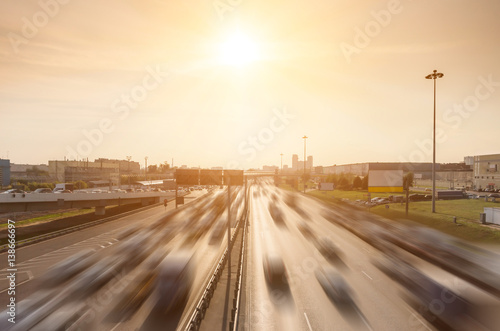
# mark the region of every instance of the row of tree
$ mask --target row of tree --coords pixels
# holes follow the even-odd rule
[[[326,182],[333,183],[337,189],[344,190],[368,190],[368,182],[369,176],[367,175],[362,177],[349,173],[342,173],[340,174],[331,174],[326,178]],[[414,180],[414,175],[411,171],[403,176],[403,185],[404,189],[408,189],[413,186]]]
[[[336,188],[342,190],[354,190],[358,189],[364,190],[368,189],[368,175],[363,177],[357,176],[353,174],[347,173],[349,174],[342,173],[340,174],[331,174],[326,178],[326,182],[334,183]]]

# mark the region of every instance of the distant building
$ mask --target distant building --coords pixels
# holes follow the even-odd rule
[[[80,180],[88,182],[99,181],[105,181],[114,185],[119,185],[120,175],[125,175],[140,174],[140,165],[138,162],[123,160],[111,160],[102,158],[91,162],[83,160],[79,161],[61,161],[57,160],[49,161],[48,169],[50,177],[59,182],[74,182]]]
[[[473,174],[474,176],[473,180],[475,189],[496,189],[500,188],[500,154],[493,154],[489,155],[482,155],[474,156]]]
[[[317,174],[322,174],[324,173],[324,169],[323,166],[318,166],[314,167],[314,173]]]
[[[125,160],[109,159],[104,158],[100,158],[93,161],[96,163],[100,163],[102,162],[108,164],[118,164],[120,174],[140,174],[140,163],[138,162]]]
[[[211,170],[223,170],[223,167],[211,167]]]
[[[10,184],[10,160],[6,159],[0,159],[0,185],[3,186],[9,186]]]
[[[430,185],[432,177],[432,162],[423,163],[397,162],[368,162],[364,163],[351,164],[328,166],[323,167],[325,174],[353,174],[357,176],[367,176],[370,170],[401,170],[405,173],[414,172],[415,178],[416,186],[423,185],[425,186]],[[436,176],[437,186],[453,188],[454,187],[463,187],[472,186],[472,181],[473,177],[472,168],[462,163],[436,163]]]
[[[298,156],[297,154],[293,154],[292,157],[292,171],[298,171],[299,169],[299,161]]]
[[[312,171],[313,169],[313,156],[308,156],[307,159],[306,166],[306,170]]]
[[[263,171],[267,171],[271,172],[271,171],[273,172],[278,169],[280,168],[277,166],[268,166],[264,165],[263,167]]]
[[[465,165],[472,167],[474,164],[474,156],[466,156],[468,157],[464,157],[464,161]]]
[[[28,180],[34,182],[43,182],[50,181],[48,165],[44,164],[33,165],[27,164],[17,164],[11,163],[11,178],[16,179],[21,179]]]

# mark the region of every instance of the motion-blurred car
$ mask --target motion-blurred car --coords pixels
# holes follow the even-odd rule
[[[271,284],[277,285],[282,284],[286,282],[286,268],[283,261],[281,257],[275,254],[266,254],[263,260],[263,267],[266,278],[267,281]]]
[[[179,251],[167,255],[164,260],[160,263],[158,276],[156,280],[156,285],[155,289],[157,297],[156,309],[162,312],[167,312],[185,302],[189,296],[194,279],[194,274],[195,270],[192,253],[185,251]]]
[[[86,331],[95,330],[96,324],[94,316],[95,312],[91,311],[87,304],[72,302],[56,310],[32,328],[29,329],[33,331],[58,330],[79,330]]]
[[[127,284],[125,289],[120,293],[114,306],[113,310],[120,315],[127,314],[139,308],[140,306],[147,298],[152,292],[154,287],[154,283],[156,279],[156,275],[147,270],[142,272],[129,283]]]
[[[75,254],[67,258],[51,268],[47,273],[42,276],[41,281],[44,287],[50,287],[59,285],[71,278],[92,264],[92,260],[90,257],[94,252],[94,250],[86,249]]]
[[[281,210],[276,204],[271,201],[269,204],[269,210],[272,217],[276,224],[280,225],[284,225],[284,219],[283,214]]]
[[[351,289],[344,279],[338,272],[335,268],[331,267],[324,267],[326,268],[316,270],[316,277],[319,283],[327,295],[334,303],[339,304],[353,304],[352,293]]]
[[[326,237],[322,237],[316,244],[316,246],[318,250],[328,261],[333,262],[341,262],[341,258],[340,257],[341,253],[337,246],[334,244],[332,240]]]
[[[309,238],[314,237],[314,235],[311,228],[305,221],[299,220],[297,227],[302,234],[306,237]]]

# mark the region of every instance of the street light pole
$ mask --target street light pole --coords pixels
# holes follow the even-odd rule
[[[148,156],[146,156],[145,159],[145,180],[147,183],[147,164]]]
[[[304,137],[302,137],[304,140],[304,175],[303,179],[304,193],[306,193],[306,140],[308,137],[304,135]]]
[[[130,161],[132,157],[133,156],[126,156],[128,163],[128,184],[130,190]]]
[[[435,174],[436,152],[436,82],[437,78],[441,78],[445,75],[442,73],[438,73],[437,70],[433,70],[433,73],[430,74],[425,77],[427,79],[433,79],[434,83],[434,103],[433,126],[433,152],[432,175],[432,213],[435,213],[435,197],[436,193],[435,186]]]
[[[282,158],[284,154],[282,153],[280,154],[281,158],[281,172],[280,172],[281,174],[283,169]]]

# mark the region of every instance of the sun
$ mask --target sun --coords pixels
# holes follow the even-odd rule
[[[256,61],[260,58],[260,51],[257,43],[248,36],[238,31],[233,33],[225,40],[218,45],[218,58],[221,65],[240,67],[244,66]]]

